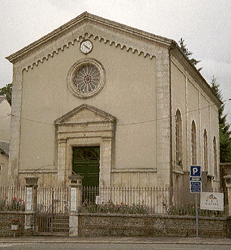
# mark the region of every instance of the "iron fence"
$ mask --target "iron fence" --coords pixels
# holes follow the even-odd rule
[[[64,187],[42,187],[37,189],[37,209],[39,213],[53,213],[51,214],[58,213],[68,213],[69,211],[69,204],[68,199],[69,193],[69,189]]]
[[[189,215],[193,216],[196,215],[196,211],[195,198],[194,194],[184,193],[182,189],[172,189],[169,187],[147,187],[145,188],[137,187],[82,187],[82,195],[83,207],[88,207],[91,211],[95,212],[101,208],[92,209],[92,205],[96,204],[100,205],[104,205],[104,211],[110,211],[109,206],[111,206],[111,211],[115,211],[120,212],[116,207],[122,206],[139,206],[141,205],[145,207],[144,213],[148,210],[148,213],[153,214],[183,215]],[[227,206],[226,204],[224,211],[219,211],[203,210],[198,207],[198,212],[200,216],[209,216],[216,217],[226,216]],[[173,195],[173,200],[171,204],[169,203],[170,193],[174,194]],[[213,190],[216,192],[218,190]],[[187,198],[183,196],[187,196]],[[103,207],[101,210],[103,211]]]
[[[95,204],[95,203],[100,204],[104,204],[110,202],[114,204],[120,205],[122,204],[126,206],[138,205],[142,205],[148,208],[150,213],[155,213],[160,214],[167,213],[167,210],[169,198],[169,187],[148,187],[146,188],[134,187],[84,187],[82,188],[83,202],[84,206]]]
[[[8,187],[0,187],[0,210],[22,210],[22,212],[25,208],[26,190],[26,188],[24,187],[10,187],[6,186]]]
[[[195,215],[196,211],[195,202],[194,198],[187,202],[183,199],[176,200],[178,199],[173,200],[172,204],[169,203],[170,194],[172,193],[173,197],[177,197],[175,194],[183,196],[182,190],[178,189],[171,190],[169,187],[147,187],[145,188],[137,187],[82,187],[82,206],[88,207],[93,205],[108,204],[108,203],[120,206],[132,206],[136,205],[137,206],[141,205],[148,209],[148,212],[152,214],[186,215]],[[38,187],[37,192],[37,207],[38,213],[46,213],[59,214],[64,213],[68,214],[69,210],[70,196],[70,189],[66,187]],[[0,210],[25,210],[26,192],[26,187],[0,187]],[[204,216],[226,216],[226,205],[225,207],[225,211],[213,211],[199,209],[199,215]]]

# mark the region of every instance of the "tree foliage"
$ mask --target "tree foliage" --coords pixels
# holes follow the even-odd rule
[[[182,37],[179,41],[179,44],[180,48],[184,54],[188,57],[189,61],[196,67],[196,65],[201,61],[199,60],[194,59],[196,58],[192,58],[193,53],[187,49],[189,48],[185,47],[187,46],[185,43],[184,39]],[[197,70],[199,71],[203,68],[199,68]]]
[[[231,136],[230,125],[226,122],[227,115],[223,115],[225,105],[223,104],[219,109],[219,127],[220,147],[220,162],[223,163],[227,162],[231,162]],[[192,52],[188,50],[184,41],[182,37],[179,42],[179,45],[182,51],[188,58],[193,65],[195,66],[201,61],[195,60],[197,59],[192,58]],[[219,84],[217,83],[217,79],[213,76],[211,83],[211,87],[214,93],[220,101],[223,101],[222,95]],[[198,71],[199,71],[203,68],[199,68]]]
[[[225,104],[223,104],[219,109],[219,126],[220,146],[220,162],[223,163],[227,162],[231,162],[231,136],[230,125],[226,122],[227,114],[223,115]],[[217,79],[213,76],[211,83],[211,87],[214,93],[217,97],[219,100],[223,101],[221,90],[219,89],[220,85],[217,83]]]
[[[7,99],[10,105],[11,105],[12,95],[12,83],[7,84],[5,87],[4,87],[0,89],[0,95],[2,96],[6,96]]]

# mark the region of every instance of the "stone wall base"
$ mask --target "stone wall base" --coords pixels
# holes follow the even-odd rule
[[[81,215],[80,213],[78,221],[79,222],[78,231],[78,235],[81,236],[147,236],[170,237],[196,237],[196,221],[195,217],[191,216],[168,216],[146,215],[114,215],[88,214]],[[199,237],[227,237],[227,223],[226,218],[214,218],[204,217],[199,219]]]
[[[154,236],[163,237],[196,237],[196,221],[194,216],[183,216],[151,215],[135,215],[101,214],[93,214],[85,213],[81,214],[77,213],[75,214],[71,214],[69,218],[69,236],[141,236],[156,237]],[[199,217],[199,237],[218,237],[220,238],[228,236],[227,219],[218,217]],[[24,226],[26,213],[24,212],[8,212],[2,211],[0,214],[0,236],[12,236],[15,234],[11,230],[11,219],[19,219],[19,231],[16,232],[15,236],[28,236],[34,233],[32,229],[26,230]]]
[[[4,211],[0,211],[0,237],[17,236],[29,236],[34,234],[32,233],[34,233],[32,229],[27,229],[24,227],[25,223],[25,217],[28,215],[24,212],[19,212],[7,211],[9,212]],[[11,223],[12,219],[18,219],[19,221],[19,230],[14,232],[14,231],[11,230]]]

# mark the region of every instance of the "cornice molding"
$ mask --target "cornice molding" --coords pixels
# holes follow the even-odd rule
[[[41,169],[35,170],[37,169],[33,170],[35,169],[27,169],[25,170],[19,170],[18,173],[21,174],[39,174],[43,173],[47,174],[49,173],[53,174],[57,174],[58,170],[56,169]]]
[[[157,171],[157,169],[155,168],[146,168],[148,169],[143,168],[139,168],[137,169],[112,169],[111,172],[114,173],[156,173]]]
[[[193,66],[180,49],[176,42],[170,39],[159,36],[134,28],[85,12],[36,41],[16,52],[5,58],[7,58],[11,63],[18,65],[16,67],[20,70],[29,70],[48,60],[76,43],[88,38],[117,47],[128,52],[136,53],[140,56],[147,57],[151,59],[156,57],[160,48],[169,49],[170,53],[174,55],[192,77],[199,83],[201,87],[211,98],[216,104],[218,107],[222,104],[214,95],[209,85],[203,77],[194,66]]]
[[[25,66],[24,66],[22,70],[26,70],[27,71],[34,68],[34,66],[38,66],[40,64],[38,63],[43,63],[46,59],[46,62],[50,58],[54,57],[55,54],[59,55],[58,54],[68,48],[72,45],[73,45],[77,42],[79,42],[79,43],[83,40],[89,38],[93,38],[93,40],[97,40],[106,44],[108,43],[111,46],[115,45],[113,46],[120,48],[121,50],[125,50],[128,52],[132,52],[133,54],[137,53],[140,56],[144,55],[143,56],[144,58],[149,57],[151,60],[153,57],[157,57],[154,54],[146,52],[144,50],[127,45],[114,40],[111,40],[101,36],[92,34],[85,33],[84,35],[80,35],[79,37],[74,39],[66,44],[62,45],[63,46],[56,48],[58,49],[53,50],[45,55],[46,56],[41,56],[40,58]]]
[[[95,41],[97,38],[100,42],[109,43],[109,45],[113,45],[134,53],[138,52],[138,55],[143,55],[145,57],[149,56],[151,58],[155,57],[155,53],[152,53],[152,47],[154,42],[154,45],[158,44],[165,47],[171,46],[172,40],[165,38],[137,29],[112,21],[84,12],[84,13],[75,18],[36,41],[16,52],[7,57],[6,57],[10,62],[15,63],[21,60],[31,56],[33,53],[35,61],[23,67],[27,70],[42,62],[48,59],[71,45],[74,45],[75,42],[79,42],[84,39],[92,37]],[[95,32],[83,32],[79,34],[82,34],[73,38],[68,41],[64,39],[63,43],[57,47],[53,45],[53,49],[49,51],[45,49],[48,52],[44,55],[37,58],[36,57],[37,52],[42,48],[49,47],[51,43],[55,42],[59,39],[63,37],[67,37],[69,33],[73,33],[77,29],[82,26],[87,26],[96,27],[100,30],[103,30],[111,34],[119,33],[119,36],[123,38],[119,39],[114,36],[114,39],[108,38]],[[132,43],[125,43],[135,38],[139,39],[139,43],[137,42],[133,47]],[[146,49],[143,45],[145,41],[151,43],[152,46],[147,46]],[[125,42],[122,41],[125,37]],[[151,52],[147,51],[150,49]]]

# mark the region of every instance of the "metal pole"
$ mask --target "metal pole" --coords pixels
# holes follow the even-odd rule
[[[198,193],[196,193],[196,237],[200,236],[199,235],[199,228],[198,213]]]

